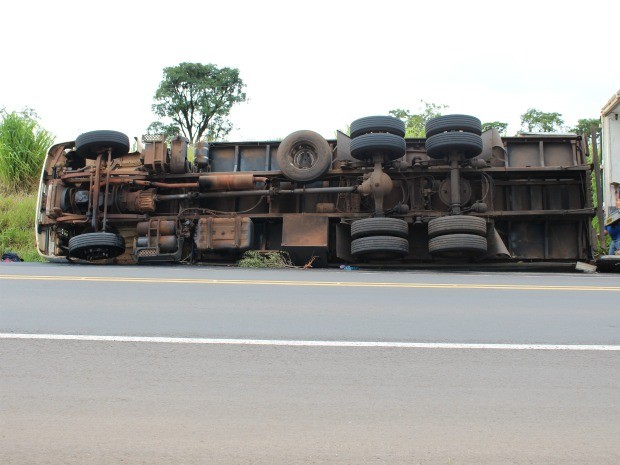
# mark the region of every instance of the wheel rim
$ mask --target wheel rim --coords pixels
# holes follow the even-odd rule
[[[69,240],[69,256],[90,261],[114,258],[124,253],[125,249],[125,242],[122,236],[116,234],[104,232],[96,232],[94,233],[85,233],[74,237]]]
[[[103,246],[92,246],[83,248],[78,250],[74,252],[73,256],[90,261],[93,260],[98,260],[112,258],[116,257],[124,251],[118,247],[112,246]]]
[[[295,146],[291,152],[290,157],[289,157],[291,165],[298,169],[303,170],[308,170],[312,168],[317,163],[318,157],[316,149],[313,145],[305,143],[300,143]]]

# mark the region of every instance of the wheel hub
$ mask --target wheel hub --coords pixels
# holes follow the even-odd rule
[[[301,145],[296,147],[292,155],[292,162],[294,166],[300,169],[309,169],[316,164],[317,155],[311,146]]]
[[[118,254],[116,248],[107,246],[93,246],[74,252],[74,256],[90,261],[95,260],[99,260],[111,258],[116,257]]]

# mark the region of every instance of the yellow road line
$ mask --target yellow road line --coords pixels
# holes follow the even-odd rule
[[[247,280],[213,279],[163,278],[101,277],[59,276],[13,275],[0,275],[0,280],[51,281],[96,282],[147,284],[189,284],[212,285],[258,285],[281,286],[314,287],[344,287],[422,289],[484,289],[488,290],[573,291],[605,291],[620,292],[620,286],[574,286],[540,285],[488,284],[442,283],[403,283],[387,282],[305,281],[283,280]]]

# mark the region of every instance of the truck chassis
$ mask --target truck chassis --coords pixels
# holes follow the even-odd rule
[[[596,237],[590,222],[595,214],[592,202],[590,173],[582,138],[574,135],[533,134],[501,138],[495,129],[481,134],[478,119],[467,115],[447,115],[427,123],[428,139],[405,139],[404,125],[399,120],[379,115],[353,121],[350,136],[340,132],[330,141],[311,131],[297,131],[281,141],[198,143],[193,158],[188,158],[188,141],[180,136],[167,143],[161,136],[144,136],[130,151],[128,137],[115,131],[94,131],[51,147],[43,166],[37,207],[36,234],[38,250],[47,260],[115,263],[200,262],[235,262],[247,250],[288,252],[294,264],[320,266],[347,264],[422,266],[565,264],[591,260]]]

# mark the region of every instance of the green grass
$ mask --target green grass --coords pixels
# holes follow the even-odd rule
[[[26,111],[9,113],[5,111],[0,111],[0,182],[4,191],[13,192],[30,192],[36,185],[47,150],[54,143],[54,138],[50,133],[39,126],[34,113]]]
[[[25,261],[44,261],[37,253],[34,232],[36,197],[36,190],[44,159],[47,151],[54,141],[53,136],[39,125],[36,114],[31,110],[10,113],[0,108],[0,255],[6,252],[15,252]]]
[[[36,199],[36,195],[32,194],[10,194],[0,193],[0,254],[8,251],[16,253],[25,261],[44,261],[39,255],[36,248],[34,230]]]

